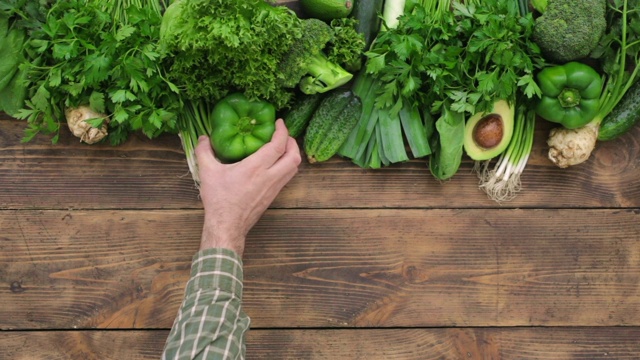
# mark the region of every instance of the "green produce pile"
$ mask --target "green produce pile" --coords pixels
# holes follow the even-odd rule
[[[338,155],[363,168],[375,169],[414,159],[423,159],[436,180],[444,181],[456,175],[465,156],[474,161],[480,187],[493,201],[510,201],[521,188],[520,179],[531,151],[536,121],[549,121],[558,125],[549,135],[549,159],[560,168],[586,162],[598,141],[613,140],[629,130],[640,118],[640,0],[355,0],[307,0],[302,4],[307,13],[297,14],[286,7],[258,0],[0,0],[0,110],[26,122],[24,142],[39,134],[50,135],[54,144],[66,127],[84,143],[108,142],[117,146],[138,130],[152,139],[164,133],[179,134],[194,181],[199,182],[193,151],[199,135],[208,135],[221,162],[234,162],[250,155],[271,139],[275,117],[282,116],[292,136],[300,138],[310,163],[319,163]]]

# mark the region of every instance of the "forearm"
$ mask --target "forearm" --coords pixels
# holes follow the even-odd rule
[[[223,221],[213,222],[212,219],[217,219],[222,217],[208,215],[205,210],[205,219],[203,227],[200,250],[219,248],[228,249],[235,252],[241,259],[244,251],[245,235],[237,227],[231,226]]]
[[[249,326],[250,320],[242,310],[241,304],[242,294],[242,264],[238,254],[228,249],[205,249],[194,256],[191,271],[191,277],[186,287],[185,297],[167,340],[162,359],[237,359],[244,358],[244,335]]]

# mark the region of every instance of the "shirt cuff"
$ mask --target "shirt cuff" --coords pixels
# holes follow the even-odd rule
[[[206,290],[217,289],[233,294],[240,299],[242,298],[243,284],[243,276],[242,261],[238,255],[232,250],[221,248],[212,248],[201,250],[193,256],[191,270],[191,277],[186,287],[186,294],[192,294],[202,289]]]

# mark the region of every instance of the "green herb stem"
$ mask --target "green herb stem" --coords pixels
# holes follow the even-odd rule
[[[640,68],[638,62],[640,58],[639,54],[634,54],[634,69],[629,75],[626,82],[624,81],[627,70],[627,66],[628,50],[633,46],[637,45],[640,41],[640,39],[627,44],[629,16],[630,11],[639,11],[635,9],[630,10],[628,6],[628,0],[624,0],[622,4],[622,10],[616,8],[612,8],[621,14],[621,31],[619,43],[620,47],[615,54],[614,63],[618,66],[617,71],[605,77],[605,85],[600,100],[600,107],[598,114],[592,122],[599,124],[617,105],[628,90],[638,79]]]

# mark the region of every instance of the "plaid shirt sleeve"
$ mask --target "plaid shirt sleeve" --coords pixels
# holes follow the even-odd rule
[[[241,304],[243,285],[242,262],[236,253],[227,249],[207,249],[199,252],[192,258],[191,277],[187,284],[184,299],[167,340],[165,346],[162,359],[243,359],[245,352],[244,335],[250,324],[250,319],[242,310]]]

